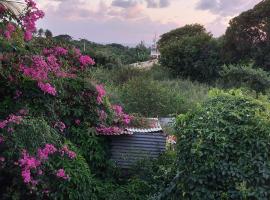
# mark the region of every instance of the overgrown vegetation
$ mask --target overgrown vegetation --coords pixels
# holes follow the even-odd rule
[[[139,69],[126,65],[128,64],[149,59],[150,50],[142,43],[133,48],[117,44],[100,45],[86,40],[74,40],[68,35],[59,35],[54,37],[51,31],[35,30],[35,21],[45,15],[32,0],[26,0],[26,8],[21,11],[21,16],[16,18],[16,2],[0,1],[0,184],[0,199],[54,199],[129,200],[222,199],[269,199],[270,160],[269,155],[270,144],[269,87],[269,29],[270,23],[268,17],[270,0],[264,0],[252,9],[233,19],[225,35],[216,39],[200,24],[187,25],[164,34],[158,43],[161,54],[160,63],[155,65],[150,69]],[[173,148],[167,151],[156,160],[143,160],[127,171],[120,169],[110,159],[110,151],[109,138],[97,135],[122,131],[131,121],[139,127],[139,118],[134,117],[177,117],[176,128],[171,132],[177,135],[177,152]]]
[[[269,172],[270,168],[269,163],[269,151],[270,143],[269,130],[270,126],[269,115],[269,101],[263,97],[260,99],[256,99],[236,90],[225,92],[214,90],[210,92],[210,99],[200,106],[193,112],[186,115],[180,115],[177,120],[178,138],[178,146],[177,167],[178,175],[173,184],[165,194],[164,199],[208,199],[269,199]]]

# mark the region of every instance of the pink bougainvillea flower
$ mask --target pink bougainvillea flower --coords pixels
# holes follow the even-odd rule
[[[60,56],[67,55],[68,51],[68,50],[62,47],[55,47],[54,50],[55,55],[56,55]]]
[[[56,96],[57,93],[55,88],[48,83],[39,82],[38,85],[39,88],[45,93],[52,94],[50,95]]]
[[[25,2],[26,2],[28,7],[31,7],[35,8],[36,7],[36,3],[32,0],[25,0]]]
[[[29,41],[32,40],[32,33],[30,31],[26,31],[24,34],[24,39],[25,41]]]
[[[122,131],[123,130],[118,127],[117,126],[107,127],[103,125],[100,125],[100,126],[96,128],[97,132],[101,134],[108,135],[113,135],[118,134],[122,132]]]
[[[12,33],[13,32],[17,29],[15,27],[12,23],[8,23],[6,27],[7,30]]]
[[[0,162],[5,162],[5,158],[4,157],[0,157]]]
[[[101,104],[103,101],[103,97],[107,96],[106,95],[106,92],[103,86],[104,85],[96,85],[96,89],[98,93],[97,100],[98,104]]]
[[[4,35],[8,40],[11,39],[11,33],[9,31],[6,31],[5,30]]]
[[[75,152],[68,149],[67,145],[64,145],[62,149],[61,148],[60,153],[63,157],[65,154],[71,159],[72,159],[76,158],[77,154]]]
[[[39,159],[43,160],[47,160],[50,154],[51,155],[53,154],[58,151],[57,150],[54,146],[55,145],[50,144],[46,144],[44,148],[42,149],[39,148],[38,151],[38,155]]]
[[[85,66],[89,65],[93,65],[96,63],[94,61],[90,56],[86,55],[81,55],[79,59],[79,60],[81,64],[81,65]]]
[[[8,121],[6,120],[2,121],[0,121],[0,128],[2,129],[6,127],[8,123]]]
[[[59,178],[66,179],[64,180],[68,179],[69,179],[69,178],[68,174],[67,176],[64,169],[60,169],[56,172],[56,176]]]
[[[123,108],[121,106],[117,105],[113,105],[112,107],[114,111],[117,116],[122,116],[123,114]]]
[[[29,111],[26,109],[22,109],[17,112],[21,115],[24,115],[25,116],[26,114],[27,116]]]
[[[23,117],[22,116],[18,116],[13,114],[10,114],[8,118],[8,123],[11,123],[20,124],[23,119]]]
[[[79,57],[83,54],[81,52],[80,49],[76,48],[72,49],[74,50],[76,56]]]
[[[23,169],[21,173],[22,177],[24,181],[24,183],[30,183],[32,180],[30,169]]]
[[[18,99],[22,94],[23,93],[19,90],[16,90],[15,94],[14,99]]]
[[[14,128],[10,127],[7,129],[8,133],[13,133],[14,132]]]
[[[125,114],[123,116],[123,121],[125,125],[129,125],[133,117],[129,115]]]
[[[65,128],[66,130],[66,125],[62,122],[56,122],[54,126],[54,128],[56,128],[60,130],[60,132],[64,132]]]
[[[102,121],[106,120],[108,116],[107,117],[107,113],[103,110],[99,111],[98,112],[99,116],[99,120]]]
[[[4,139],[1,135],[0,138],[0,144],[4,142]]]
[[[76,119],[75,122],[76,125],[80,125],[81,121],[78,119]]]

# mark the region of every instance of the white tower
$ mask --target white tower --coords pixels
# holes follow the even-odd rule
[[[151,58],[154,59],[158,59],[160,57],[160,53],[158,49],[157,42],[157,36],[155,33],[155,36],[153,40],[153,44],[151,46]]]

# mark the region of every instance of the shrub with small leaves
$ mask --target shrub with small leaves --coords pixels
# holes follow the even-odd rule
[[[220,199],[269,199],[270,197],[270,129],[270,104],[264,99],[255,99],[235,90],[228,92],[224,92],[217,90],[210,92],[210,99],[205,103],[194,111],[186,115],[179,116],[177,126],[178,134],[178,147],[177,166],[178,174],[172,182],[171,186],[164,192],[163,199],[199,199],[203,200]]]

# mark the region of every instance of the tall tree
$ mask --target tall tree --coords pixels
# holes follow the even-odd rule
[[[220,48],[219,41],[213,38],[211,34],[207,32],[205,28],[198,24],[193,25],[187,25],[183,27],[169,32],[162,35],[160,41],[158,42],[161,55],[160,62],[162,65],[172,69],[175,75],[184,77],[203,82],[210,82],[218,77],[218,71],[221,64],[220,55]]]
[[[52,32],[51,31],[47,29],[45,32],[45,37],[48,38],[52,38],[53,36]]]
[[[205,27],[199,24],[190,24],[173,30],[167,33],[163,34],[158,42],[159,49],[160,48],[162,48],[169,44],[182,39],[183,37],[200,35],[201,34],[205,34],[206,32],[206,31]],[[209,35],[210,35],[210,33],[206,33]]]
[[[270,70],[270,7],[270,0],[264,0],[257,4],[254,8],[247,11],[234,18],[230,21],[230,25],[227,30],[224,39],[224,52],[225,58],[227,62],[232,62],[247,61],[254,60],[256,65],[265,68],[266,70]]]
[[[41,27],[38,31],[38,36],[41,37],[43,36],[44,32],[44,31]]]

